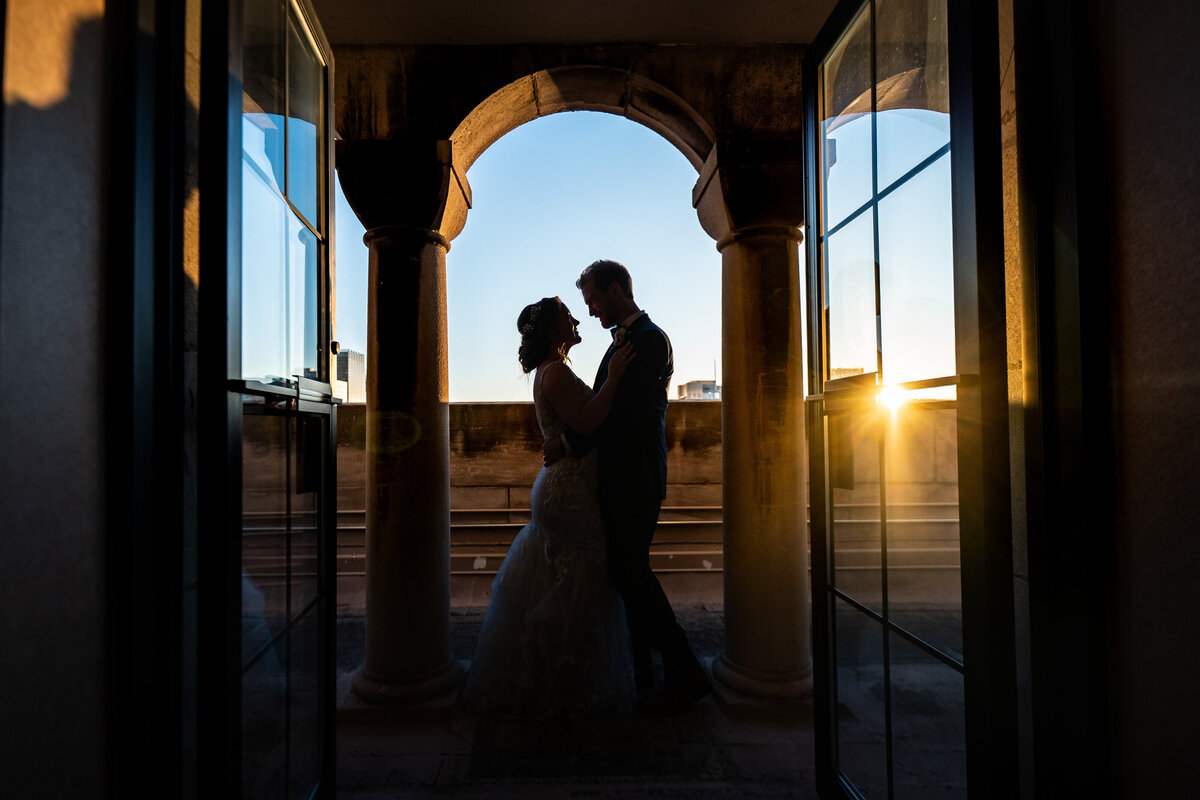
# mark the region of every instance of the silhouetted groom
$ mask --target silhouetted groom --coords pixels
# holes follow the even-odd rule
[[[605,382],[612,353],[624,342],[631,341],[636,353],[619,386],[606,422],[589,438],[568,429],[561,440],[548,438],[543,448],[549,464],[566,452],[579,456],[594,447],[598,448],[600,505],[606,531],[609,573],[624,602],[633,649],[635,679],[643,704],[652,709],[671,710],[698,700],[710,691],[708,677],[690,647],[665,594],[649,563],[649,550],[666,490],[665,418],[668,389],[673,373],[672,345],[666,334],[634,303],[631,278],[625,266],[611,260],[598,260],[585,269],[576,283],[590,312],[604,328],[612,328],[613,342],[600,363],[593,388],[597,390]],[[655,691],[650,648],[662,653],[665,683]]]

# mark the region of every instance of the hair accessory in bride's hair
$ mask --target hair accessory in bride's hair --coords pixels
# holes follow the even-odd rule
[[[533,333],[539,313],[542,307],[540,302],[533,305],[527,322],[521,327],[520,332],[524,337]]]

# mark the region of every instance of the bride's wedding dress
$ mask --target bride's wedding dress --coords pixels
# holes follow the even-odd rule
[[[539,718],[575,715],[607,710],[629,711],[632,707],[633,688],[623,607],[607,576],[605,539],[597,497],[597,458],[594,450],[581,459],[566,457],[540,470],[531,494],[531,521],[517,535],[493,582],[492,596],[463,689],[463,703],[474,713]],[[544,436],[558,436],[566,426],[534,383],[534,402],[537,419]]]

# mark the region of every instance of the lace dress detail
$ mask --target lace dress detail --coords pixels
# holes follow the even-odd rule
[[[539,472],[531,493],[531,520],[515,538],[493,582],[491,599],[463,690],[463,702],[474,713],[536,718],[571,716],[606,710],[630,711],[633,691],[623,607],[607,576],[605,540],[597,497],[597,459],[594,451],[581,459],[565,457]],[[544,436],[559,435],[567,426],[541,394],[539,382],[535,381],[534,402],[538,423]]]

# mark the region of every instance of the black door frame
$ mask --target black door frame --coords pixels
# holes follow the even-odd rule
[[[958,377],[958,438],[961,560],[968,783],[972,798],[1010,799],[1017,796],[1017,719],[1009,452],[998,63],[998,17],[995,7],[963,0],[948,0],[951,143],[954,232],[956,356]],[[854,797],[856,793],[838,774],[833,734],[837,714],[832,691],[835,672],[830,587],[823,382],[823,307],[819,281],[810,281],[807,301],[809,385],[813,390],[807,411],[813,570],[814,725],[818,790],[824,798]],[[817,208],[817,79],[820,62],[866,0],[842,0],[806,54],[803,67],[806,151],[806,215],[811,229]],[[809,247],[808,275],[818,274],[819,248]]]
[[[1036,797],[1107,797],[1120,790],[1110,765],[1121,734],[1110,714],[1113,687],[1110,630],[1116,508],[1113,386],[1112,276],[1109,194],[1099,85],[1087,69],[1109,55],[1095,52],[1089,33],[1090,17],[1103,11],[1071,0],[1012,0],[1015,48],[1020,254],[1023,293],[1024,395],[1024,466],[1026,490],[1029,588],[1027,694],[1030,717],[1023,757],[1033,762],[1022,771],[1032,773]]]
[[[106,143],[109,154],[106,241],[106,390],[105,651],[107,791],[113,797],[131,796],[178,784],[185,769],[184,622],[185,485],[181,293],[185,188],[184,129],[187,112],[184,89],[184,6],[169,0],[127,0],[110,4],[104,14]]]

